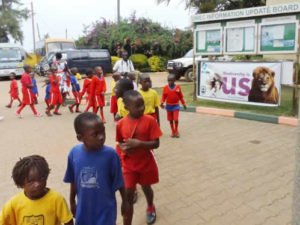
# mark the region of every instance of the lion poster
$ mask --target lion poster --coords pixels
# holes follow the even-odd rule
[[[206,62],[208,61],[199,63],[200,68],[200,72],[198,75],[198,97],[201,98],[220,101],[230,102],[246,104],[268,106],[276,106],[280,105],[280,92],[282,68],[281,62]]]

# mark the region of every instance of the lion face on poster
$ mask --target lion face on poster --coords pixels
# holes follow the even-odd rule
[[[273,104],[278,104],[279,100],[278,90],[275,86],[275,81],[274,79],[275,75],[274,71],[273,71],[266,67],[258,67],[254,69],[253,73],[253,77],[251,89],[249,94],[248,99],[251,102],[257,102]]]

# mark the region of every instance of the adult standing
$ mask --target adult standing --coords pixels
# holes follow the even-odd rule
[[[114,73],[115,72],[119,72],[124,78],[127,78],[128,73],[133,72],[134,72],[134,67],[132,62],[129,58],[128,56],[128,52],[127,51],[123,51],[122,54],[122,59],[118,60],[115,64],[113,68]]]
[[[54,63],[54,64],[57,68],[57,76],[61,77],[60,78],[60,89],[63,99],[63,104],[65,103],[66,97],[69,92],[69,88],[67,84],[67,76],[68,70],[67,61],[63,59],[62,58],[62,53],[58,52],[56,54],[56,60]]]

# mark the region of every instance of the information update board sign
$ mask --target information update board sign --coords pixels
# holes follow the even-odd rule
[[[195,39],[196,41],[195,46],[196,50],[196,54],[213,55],[218,55],[222,54],[222,50],[223,40],[222,35],[223,37],[223,31],[222,27],[211,27],[206,29],[202,28],[196,29],[195,34]]]

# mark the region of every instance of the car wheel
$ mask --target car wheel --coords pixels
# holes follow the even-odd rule
[[[194,79],[193,72],[193,68],[190,68],[186,70],[184,75],[186,79],[188,82],[192,82]]]

